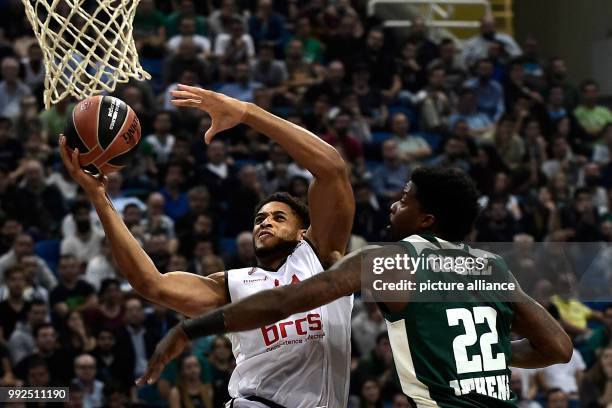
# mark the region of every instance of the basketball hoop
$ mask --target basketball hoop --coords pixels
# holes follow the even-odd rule
[[[22,0],[28,18],[43,52],[44,64],[46,72],[45,79],[44,104],[46,109],[69,95],[82,99],[105,91],[112,92],[118,83],[125,83],[131,78],[138,80],[147,80],[152,78],[140,65],[132,33],[133,20],[139,0],[102,0],[95,2],[93,6],[87,7],[88,0]]]

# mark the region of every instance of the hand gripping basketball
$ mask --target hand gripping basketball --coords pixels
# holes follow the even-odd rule
[[[69,174],[84,190],[89,197],[95,194],[101,193],[102,195],[106,194],[107,177],[101,173],[95,176],[88,172],[83,170],[79,162],[79,150],[76,148],[70,152],[66,143],[66,137],[61,133],[59,140],[60,154],[63,162]]]
[[[242,122],[246,113],[248,104],[222,94],[200,88],[183,85],[178,85],[179,90],[175,90],[171,92],[173,98],[171,102],[178,107],[196,108],[206,112],[211,116],[211,127],[205,132],[205,143],[209,144],[215,134],[233,127]]]

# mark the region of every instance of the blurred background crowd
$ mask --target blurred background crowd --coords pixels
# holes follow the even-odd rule
[[[570,82],[565,61],[552,50],[539,50],[537,37],[515,38],[497,30],[493,19],[484,17],[478,34],[460,44],[449,38],[433,38],[424,20],[416,17],[406,31],[385,29],[365,13],[366,1],[332,0],[181,0],[165,1],[141,0],[134,21],[134,34],[142,64],[154,79],[121,85],[114,94],[134,108],[142,126],[142,139],[135,159],[121,172],[108,175],[108,194],[127,225],[161,272],[183,270],[204,275],[255,264],[251,235],[253,207],[267,194],[283,190],[306,200],[311,174],[293,162],[279,146],[243,125],[220,134],[208,147],[202,141],[211,119],[200,111],[172,107],[169,92],[179,83],[208,88],[253,103],[306,128],[339,149],[349,166],[356,203],[356,215],[348,251],[384,238],[389,205],[398,198],[413,169],[422,164],[457,167],[472,175],[481,193],[482,212],[470,240],[481,242],[609,243],[612,239],[612,113],[600,99],[596,81]],[[41,53],[19,1],[0,2],[0,168],[0,386],[70,386],[71,407],[134,406],[219,407],[228,399],[227,384],[234,366],[230,342],[224,337],[204,338],[193,343],[191,351],[169,365],[157,384],[136,388],[132,383],[143,371],[157,341],[182,317],[138,297],[117,269],[97,217],[83,193],[68,176],[58,157],[57,140],[76,101],[67,99],[45,111],[41,105],[45,73]],[[520,407],[612,407],[612,255],[608,250],[594,284],[601,301],[584,302],[579,299],[580,276],[555,270],[552,257],[530,263],[528,257],[514,257],[518,268],[548,265],[548,274],[530,281],[529,288],[574,339],[575,351],[570,363],[537,370],[513,370],[512,389],[518,394]],[[353,319],[353,353],[350,407],[410,407],[395,372],[384,321],[374,304],[356,302]]]

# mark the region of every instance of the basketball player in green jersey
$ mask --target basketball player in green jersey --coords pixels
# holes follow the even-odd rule
[[[511,300],[501,292],[478,292],[474,297],[443,302],[411,299],[415,292],[398,291],[392,301],[383,301],[374,293],[386,320],[395,363],[404,393],[409,396],[417,407],[466,408],[515,407],[514,396],[509,389],[509,367],[536,368],[569,361],[572,354],[571,340],[547,311],[518,288]],[[362,286],[362,268],[372,266],[367,260],[379,255],[392,257],[397,248],[369,246],[346,256],[322,274],[299,283],[265,291],[176,326],[159,344],[141,381],[152,381],[157,378],[163,366],[182,351],[190,339],[203,335],[248,330],[271,324],[295,313],[305,311],[360,290]],[[465,257],[487,256],[499,276],[504,274],[517,285],[500,256],[473,249],[460,242],[471,230],[479,209],[477,202],[478,194],[470,178],[458,170],[426,167],[415,170],[399,201],[391,204],[389,229],[414,260],[425,255]],[[390,270],[377,276],[387,282],[424,282],[429,272],[421,268],[413,274]],[[437,273],[437,282],[461,282],[460,275],[455,273]],[[518,334],[523,340],[510,341],[511,332]]]

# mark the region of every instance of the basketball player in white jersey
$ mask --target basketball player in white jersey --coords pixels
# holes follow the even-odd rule
[[[107,197],[103,178],[90,176],[79,167],[77,151],[70,158],[63,136],[60,140],[62,158],[70,174],[84,189],[99,215],[119,268],[135,290],[149,300],[193,317],[261,291],[302,281],[323,271],[343,255],[349,238],[354,214],[354,200],[344,161],[335,149],[307,130],[275,116],[252,104],[242,102],[224,95],[192,87],[179,86],[179,90],[173,92],[175,106],[201,109],[212,117],[212,125],[204,137],[207,144],[216,133],[243,123],[280,144],[296,162],[315,176],[308,193],[309,209],[287,194],[274,194],[256,208],[253,232],[253,238],[258,264],[252,267],[216,273],[205,277],[185,272],[159,273],[151,260],[130,233]],[[229,391],[232,398],[227,407],[286,407],[291,408],[342,407],[347,405],[350,367],[350,319],[353,297],[347,296],[326,305],[301,313],[296,313],[274,324],[257,329],[234,334],[230,336],[237,365],[230,380]]]

